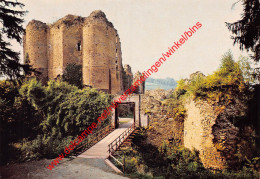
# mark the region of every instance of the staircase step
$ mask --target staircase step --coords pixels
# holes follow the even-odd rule
[[[132,142],[125,142],[121,145],[128,144],[132,144]]]

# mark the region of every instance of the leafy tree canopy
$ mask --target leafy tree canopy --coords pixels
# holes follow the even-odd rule
[[[246,49],[247,51],[251,49],[255,54],[254,56],[254,60],[258,62],[260,59],[260,4],[259,0],[243,0],[244,11],[242,15],[242,19],[237,21],[237,22],[232,23],[228,23],[226,22],[228,29],[235,35],[231,38],[234,40],[234,44],[239,44],[241,50]]]
[[[65,81],[72,85],[79,87],[77,88],[82,88],[82,65],[78,65],[73,63],[74,64],[68,64],[65,69],[64,73],[62,77],[63,81]]]

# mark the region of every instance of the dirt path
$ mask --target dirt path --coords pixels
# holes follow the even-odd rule
[[[66,178],[89,179],[118,179],[127,178],[117,174],[109,167],[105,164],[103,159],[94,159],[77,158],[73,159],[63,159],[62,163],[56,166],[51,171],[45,167],[50,164],[51,160],[45,160],[35,161],[18,164],[14,164],[6,166],[0,166],[0,179],[10,178],[15,179],[29,179],[40,178],[38,179],[47,178]]]

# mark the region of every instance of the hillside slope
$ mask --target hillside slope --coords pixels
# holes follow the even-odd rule
[[[175,89],[177,85],[177,82],[172,78],[156,79],[149,77],[151,78],[146,79],[145,85],[145,89],[148,90],[158,89],[157,88],[168,90],[171,89]]]

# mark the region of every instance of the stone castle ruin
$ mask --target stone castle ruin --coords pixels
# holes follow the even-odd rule
[[[121,94],[133,84],[142,74],[139,72],[133,74],[129,65],[125,64],[123,69],[122,61],[121,42],[118,34],[112,23],[108,21],[105,15],[101,10],[94,11],[87,17],[68,15],[52,24],[48,24],[35,20],[30,21],[26,28],[26,34],[24,37],[24,51],[25,59],[29,58],[29,63],[41,73],[39,77],[44,84],[50,79],[54,79],[63,74],[66,68],[70,64],[82,65],[82,73],[83,85],[95,88],[113,94]],[[216,109],[207,103],[190,101],[185,106],[187,110],[187,116],[183,123],[179,122],[175,123],[171,121],[172,127],[178,128],[175,139],[183,141],[185,147],[192,149],[194,148],[199,151],[202,162],[206,168],[223,169],[226,167],[227,161],[231,161],[231,157],[223,157],[223,153],[227,156],[231,156],[235,155],[236,146],[239,139],[239,130],[228,120],[222,117],[223,113],[216,113]],[[134,123],[138,126],[148,126],[148,118],[142,114],[145,110],[158,112],[161,103],[160,100],[155,100],[156,96],[162,97],[163,92],[157,90],[155,93],[151,92],[147,96],[143,95],[134,95],[126,100],[123,104],[134,104]],[[115,126],[119,126],[119,118],[117,108],[112,115],[112,120]],[[146,84],[142,83],[139,87],[137,87],[135,93],[140,94],[144,94]],[[158,131],[167,134],[167,130],[164,123]],[[205,76],[201,73],[197,72],[189,77],[192,78],[196,76]],[[233,110],[234,107],[229,107]]]
[[[24,57],[29,59],[29,63],[41,73],[40,79],[44,84],[50,79],[54,79],[63,74],[68,64],[82,65],[82,73],[83,85],[93,87],[112,94],[118,94],[124,92],[123,77],[122,78],[123,71],[121,46],[120,39],[117,32],[112,23],[108,21],[105,15],[102,11],[98,10],[93,12],[87,17],[83,17],[71,15],[68,15],[52,24],[48,24],[35,20],[29,22],[26,28],[26,34],[24,37]],[[131,85],[133,77],[129,76],[131,68],[126,68],[129,79],[127,80]]]

